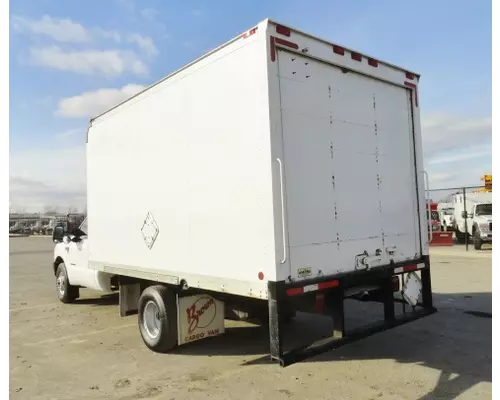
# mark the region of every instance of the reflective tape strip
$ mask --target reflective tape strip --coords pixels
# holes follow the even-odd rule
[[[322,290],[339,286],[339,281],[337,280],[331,280],[333,281],[328,281],[322,282],[315,284],[306,285],[302,287],[291,288],[286,290],[287,295],[289,296],[293,296],[315,291]]]
[[[396,274],[405,272],[409,272],[424,268],[425,267],[425,263],[419,263],[419,264],[403,266],[404,267],[399,267],[394,269],[394,273]]]
[[[303,292],[317,291],[319,287],[318,288],[318,284],[314,284],[312,285],[308,285],[303,287]]]

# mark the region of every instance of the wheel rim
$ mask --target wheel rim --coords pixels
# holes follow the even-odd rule
[[[159,314],[159,309],[156,303],[152,301],[148,301],[144,309],[143,318],[143,325],[147,333],[151,338],[155,338],[159,335],[161,327],[161,322]]]
[[[66,284],[65,283],[65,278],[64,274],[60,273],[57,278],[56,281],[56,283],[57,289],[60,294],[60,295],[64,295],[65,291]]]

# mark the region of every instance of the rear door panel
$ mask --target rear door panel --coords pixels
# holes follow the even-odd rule
[[[419,243],[413,151],[412,126],[408,90],[351,72],[345,73],[333,66],[281,50],[278,53],[286,190],[287,221],[291,279],[298,279],[300,270],[311,269],[312,276],[331,275],[356,269],[356,256],[365,252],[371,255],[382,251],[381,263],[407,260],[415,257]]]

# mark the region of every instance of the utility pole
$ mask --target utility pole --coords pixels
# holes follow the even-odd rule
[[[466,204],[466,189],[464,186],[463,190],[464,208],[464,217],[465,231],[465,239],[466,251],[468,251],[468,225],[467,220],[468,216]]]

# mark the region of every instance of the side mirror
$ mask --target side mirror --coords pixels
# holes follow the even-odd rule
[[[464,217],[464,219],[468,218],[468,214],[469,215],[466,211],[462,211],[461,215],[463,219]]]
[[[56,226],[53,231],[52,237],[53,241],[53,242],[57,243],[62,242],[64,237],[65,237],[64,227],[62,226]]]

